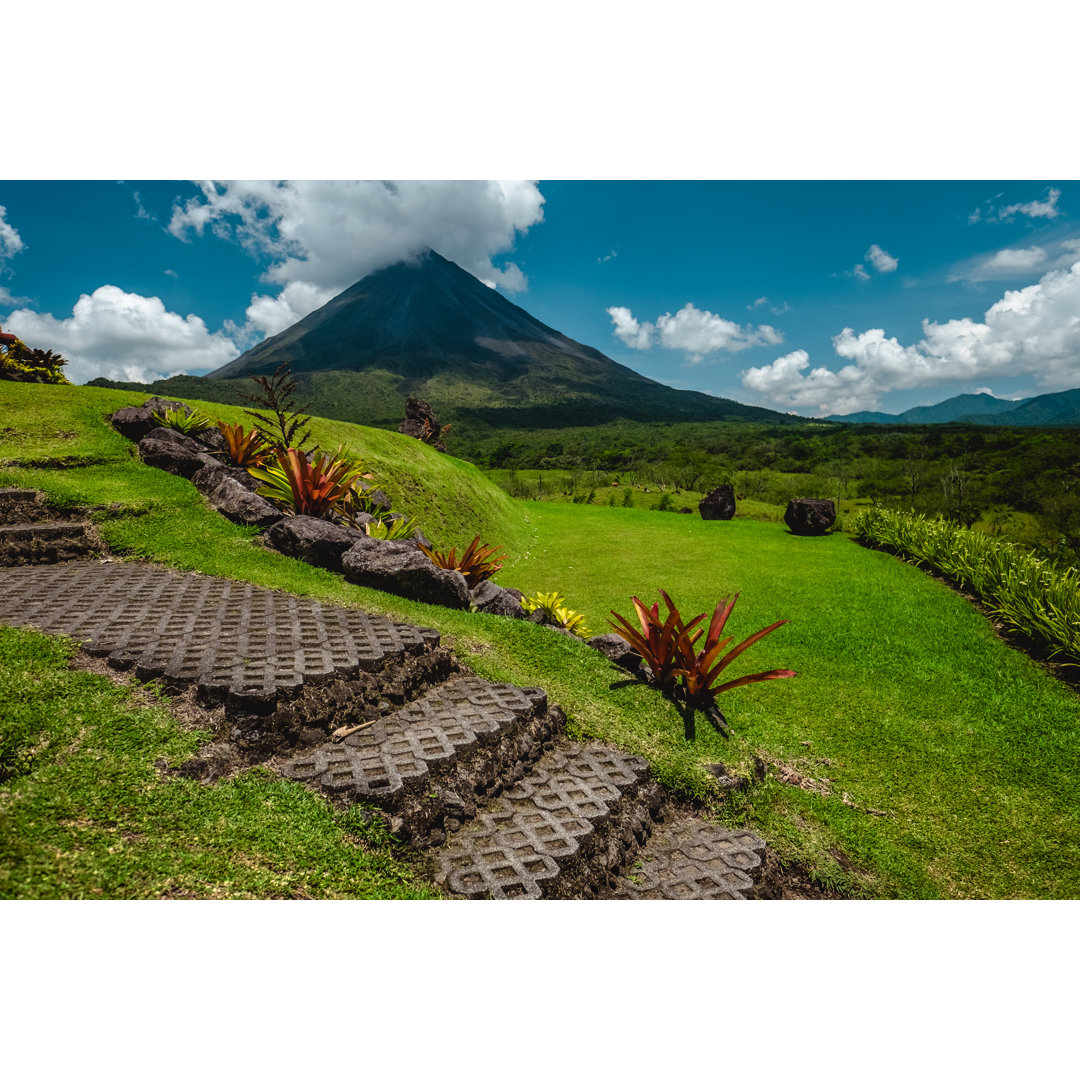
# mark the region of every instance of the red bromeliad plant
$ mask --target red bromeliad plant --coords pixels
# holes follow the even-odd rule
[[[292,446],[275,454],[275,463],[248,469],[250,474],[265,483],[256,493],[282,503],[294,514],[325,518],[344,505],[354,487],[364,473],[364,467],[347,456],[342,446],[333,455],[316,450],[310,463],[302,452]]]
[[[691,628],[687,626],[679,638],[680,664],[676,671],[682,678],[687,704],[696,707],[705,708],[712,704],[720,693],[742,686],[769,680],[794,677],[797,673],[789,669],[776,669],[743,676],[718,684],[716,680],[732,661],[753,645],[789,620],[781,620],[755,633],[724,654],[734,636],[720,637],[738,598],[737,592],[729,602],[726,598],[715,607],[702,650],[698,652],[694,650],[704,631],[700,629],[692,638],[685,632]],[[696,619],[690,625],[696,625]]]
[[[631,597],[642,629],[639,633],[627,619],[612,609],[611,613],[618,622],[608,621],[618,635],[624,639],[645,660],[658,684],[664,689],[671,689],[675,684],[681,655],[679,649],[680,636],[703,619],[703,614],[692,620],[689,626],[684,626],[678,610],[666,592],[660,592],[669,610],[667,618],[661,623],[658,602],[649,609],[636,597]]]
[[[420,544],[420,549],[436,565],[443,568],[459,571],[465,578],[470,589],[491,577],[502,567],[505,556],[501,559],[495,554],[502,549],[494,546],[480,544],[480,537],[478,534],[459,558],[453,546],[448,553],[442,553]]]
[[[781,620],[754,634],[724,654],[733,636],[720,637],[739,596],[721,601],[714,610],[707,633],[703,628],[691,633],[705,617],[703,613],[684,623],[676,605],[664,590],[659,591],[670,613],[661,623],[658,603],[649,609],[636,597],[632,598],[641,626],[640,634],[623,616],[611,611],[617,621],[608,624],[643,657],[661,688],[672,691],[677,678],[682,678],[684,695],[688,707],[707,709],[715,705],[715,699],[722,692],[761,681],[793,677],[796,673],[788,669],[777,669],[744,676],[718,684],[716,680],[725,669],[746,650],[787,621]],[[696,646],[705,633],[704,647],[698,652]]]
[[[217,426],[226,440],[226,452],[231,461],[237,466],[246,469],[264,467],[270,455],[271,449],[262,433],[254,427],[246,433],[241,423],[228,423],[217,420]]]

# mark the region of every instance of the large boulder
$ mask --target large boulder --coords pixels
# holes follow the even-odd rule
[[[355,583],[411,599],[453,608],[468,608],[470,601],[469,591],[464,577],[458,571],[439,568],[410,541],[387,541],[364,537],[356,542],[342,557],[342,572],[347,579]]]
[[[521,603],[521,593],[516,590],[504,589],[488,579],[473,588],[470,592],[470,603],[478,612],[522,619],[527,618]]]
[[[313,565],[329,569],[336,572],[341,570],[343,555],[358,542],[359,535],[356,529],[344,527],[326,520],[304,515],[282,518],[267,531],[265,538],[269,544],[282,553]]]
[[[144,463],[190,479],[202,468],[217,465],[217,460],[206,452],[206,448],[194,439],[170,428],[157,428],[139,440],[138,445],[139,454]]]
[[[784,517],[785,523],[793,534],[803,536],[817,536],[824,535],[834,525],[836,518],[835,504],[832,500],[820,499],[791,499],[788,504]]]
[[[253,493],[242,484],[231,477],[225,476],[216,487],[207,494],[207,499],[211,506],[224,516],[235,523],[265,528],[273,525],[283,518],[282,511],[270,501]]]
[[[113,427],[123,435],[136,443],[152,431],[164,430],[154,423],[153,417],[155,413],[163,415],[168,410],[180,410],[189,415],[192,411],[189,407],[178,401],[164,399],[156,396],[147,400],[143,405],[123,408],[114,413],[109,419]]]
[[[722,484],[705,496],[699,503],[699,511],[703,520],[730,520],[734,516],[736,509],[736,502],[733,487],[729,484]]]
[[[400,432],[420,440],[442,452],[446,452],[446,448],[439,439],[441,428],[429,404],[411,396],[407,402],[405,418],[399,427]]]
[[[261,482],[250,475],[246,470],[228,465],[219,458],[212,458],[191,477],[191,481],[204,496],[211,491],[226,477],[232,478],[250,491],[255,491],[262,486]]]

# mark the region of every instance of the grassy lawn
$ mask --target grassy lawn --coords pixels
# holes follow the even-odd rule
[[[575,731],[611,740],[647,758],[670,789],[707,801],[727,822],[755,828],[783,855],[807,862],[821,879],[857,895],[914,898],[1037,897],[1080,898],[1080,817],[1073,773],[1080,754],[1080,699],[1000,641],[967,602],[924,573],[840,536],[797,538],[769,521],[703,522],[696,516],[560,502],[512,502],[474,469],[391,433],[319,421],[315,432],[324,444],[344,437],[369,459],[397,506],[415,515],[437,543],[466,542],[477,532],[507,548],[508,560],[497,581],[529,591],[559,589],[598,634],[611,607],[629,615],[632,593],[651,603],[663,586],[689,615],[710,610],[724,594],[742,593],[729,626],[739,639],[777,619],[792,620],[737,661],[731,674],[791,666],[800,677],[739,689],[719,700],[736,734],[726,741],[702,720],[691,742],[675,709],[647,687],[626,680],[592,649],[531,624],[425,606],[361,588],[260,547],[251,533],[211,513],[191,485],[134,461],[129,443],[105,428],[100,416],[141,396],[87,388],[32,388],[57,393],[46,407],[9,393],[0,388],[5,427],[36,434],[0,444],[0,484],[42,487],[55,498],[138,507],[140,515],[110,515],[101,523],[106,540],[131,555],[364,607],[438,629],[463,660],[485,677],[541,686],[567,711]],[[3,895],[152,895],[203,880],[207,895],[422,895],[423,890],[388,862],[382,841],[337,818],[314,796],[256,772],[212,788],[159,778],[151,763],[192,753],[198,736],[179,728],[159,709],[138,708],[103,679],[64,672],[61,647],[6,630],[2,705],[9,707],[36,680],[53,695],[74,695],[38,737],[44,745],[29,775],[0,785],[0,843],[17,846],[19,868],[3,880]],[[755,755],[771,764],[769,779],[725,803],[705,765],[722,760],[733,773],[750,774]],[[85,468],[34,468],[44,446],[62,442],[64,455],[83,455]],[[775,778],[785,768],[806,778],[809,791]],[[55,865],[62,859],[70,886],[60,893]],[[116,840],[120,832],[140,833],[142,841]],[[231,419],[234,412],[215,404],[212,414]]]

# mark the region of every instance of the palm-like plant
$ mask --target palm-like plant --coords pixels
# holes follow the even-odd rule
[[[609,624],[644,660],[652,672],[655,680],[662,689],[673,689],[677,677],[680,658],[679,638],[703,619],[703,615],[696,616],[687,626],[683,624],[679,611],[667,593],[659,590],[669,610],[667,617],[661,622],[658,602],[648,609],[635,595],[632,600],[641,628],[640,632],[623,616],[611,609],[616,621],[608,620]]]
[[[277,452],[273,464],[248,469],[250,474],[263,482],[264,486],[258,489],[257,494],[284,504],[287,511],[293,514],[325,518],[341,506],[363,474],[363,465],[347,456],[343,446],[331,454],[320,451],[315,452],[310,463],[298,449],[290,447],[283,452]]]
[[[181,409],[166,409],[163,413],[153,412],[151,418],[153,423],[159,426],[170,428],[188,436],[192,436],[213,426],[215,422],[211,418],[197,410]]]

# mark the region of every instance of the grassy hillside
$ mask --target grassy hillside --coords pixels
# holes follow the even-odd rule
[[[138,463],[128,442],[106,428],[103,415],[144,396],[96,388],[0,385],[0,485],[37,486],[65,500],[122,505],[101,520],[107,540],[129,555],[251,581],[436,627],[462,660],[483,676],[543,687],[568,712],[574,732],[610,739],[648,759],[666,786],[715,808],[726,822],[754,827],[783,855],[806,862],[820,879],[857,895],[912,898],[1001,897],[1080,898],[1080,812],[1073,763],[1080,759],[1080,700],[1024,656],[1004,646],[969,603],[918,570],[838,536],[793,538],[777,523],[745,520],[705,523],[700,518],[630,508],[513,501],[472,468],[397,435],[320,421],[319,441],[343,439],[365,456],[390,494],[440,542],[467,540],[478,531],[509,552],[499,582],[529,591],[559,589],[599,633],[610,607],[629,614],[631,593],[651,601],[664,586],[690,614],[710,609],[727,592],[742,592],[730,626],[739,639],[777,619],[792,620],[740,659],[732,674],[792,666],[799,678],[738,689],[720,700],[736,735],[728,742],[702,721],[691,741],[676,710],[650,688],[629,680],[584,645],[535,625],[422,605],[359,587],[263,548],[251,532],[213,514],[189,483]],[[153,787],[155,802],[145,803],[154,756],[180,759],[194,748],[163,717],[129,701],[115,705],[146,735],[146,754],[116,744],[117,722],[78,695],[108,695],[90,675],[65,676],[61,655],[29,634],[8,634],[5,665],[23,674],[0,685],[3,704],[31,700],[36,714],[49,717],[40,771],[0,786],[0,841],[18,849],[24,874],[46,874],[43,850],[69,851],[76,885],[42,885],[36,895],[161,895],[171,877],[216,895],[423,895],[422,885],[380,869],[381,843],[257,772],[226,788],[185,787],[192,809],[173,829],[174,796]],[[81,745],[118,778],[116,798],[82,817],[56,795],[79,765]],[[251,872],[235,877],[213,860],[201,861],[200,823],[213,820],[221,843],[248,852]],[[751,775],[756,757],[768,764],[770,778],[725,803],[707,765],[721,761],[735,775]],[[144,834],[159,817],[155,860],[141,863],[138,882],[124,869],[134,858],[117,831]],[[287,858],[255,834],[264,803],[297,849]],[[342,844],[371,856],[363,866],[339,861]],[[36,893],[8,879],[3,895]],[[32,826],[33,844],[13,842]]]

